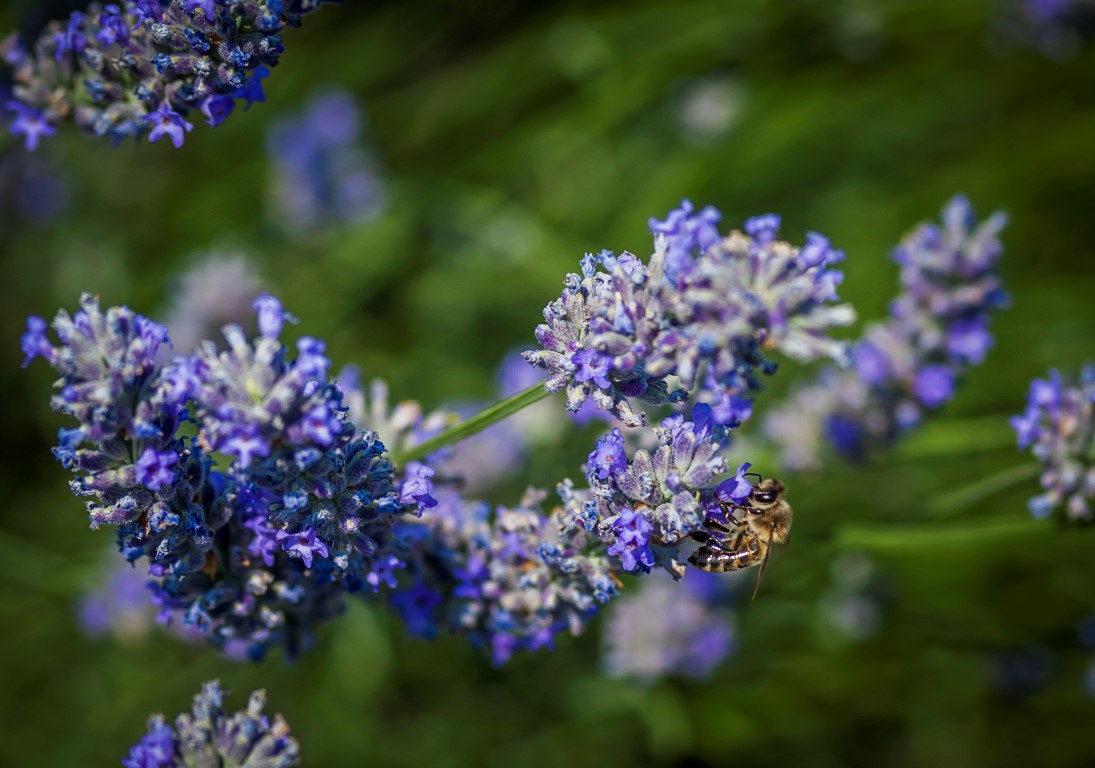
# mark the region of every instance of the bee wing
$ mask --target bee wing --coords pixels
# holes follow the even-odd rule
[[[774,533],[774,527],[769,527],[768,538],[764,556],[758,571],[758,575],[754,591],[751,600],[754,601],[759,591],[759,589],[772,549],[772,545]]]

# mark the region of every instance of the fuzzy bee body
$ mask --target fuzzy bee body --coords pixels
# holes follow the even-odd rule
[[[783,497],[784,487],[777,479],[769,478],[757,483],[749,499],[743,504],[727,509],[731,528],[710,519],[704,523],[707,530],[696,536],[703,544],[689,556],[688,561],[693,567],[706,572],[721,573],[739,570],[759,565],[758,585],[770,555],[782,551],[788,545],[793,515],[792,509]],[[739,512],[745,516],[742,520],[735,516]]]

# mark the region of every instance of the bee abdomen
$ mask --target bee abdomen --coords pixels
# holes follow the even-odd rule
[[[705,546],[701,546],[688,557],[688,562],[699,570],[714,573],[722,573],[742,569],[754,564],[756,558],[750,551],[729,551]]]

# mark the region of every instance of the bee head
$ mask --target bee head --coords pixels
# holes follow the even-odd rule
[[[753,513],[761,513],[769,511],[779,504],[785,487],[777,480],[773,478],[767,478],[758,483],[753,489],[749,501],[748,510]]]

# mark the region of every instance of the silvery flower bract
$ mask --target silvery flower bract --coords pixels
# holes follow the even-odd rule
[[[124,768],[288,768],[299,764],[299,744],[290,734],[288,723],[279,714],[271,721],[263,712],[266,700],[265,692],[261,690],[252,693],[245,710],[228,715],[223,710],[223,693],[218,681],[205,683],[200,693],[195,696],[191,713],[179,714],[173,728],[162,715],[153,715],[148,721],[148,731],[121,762]]]

